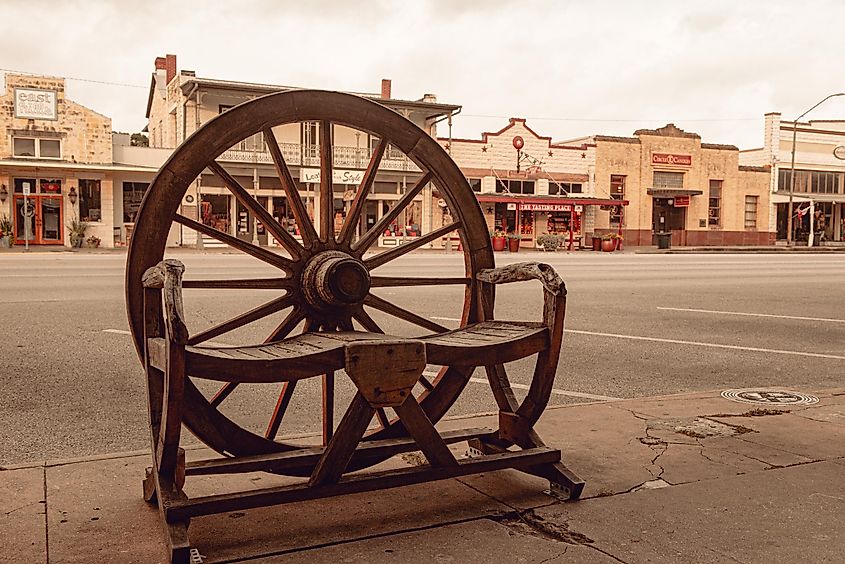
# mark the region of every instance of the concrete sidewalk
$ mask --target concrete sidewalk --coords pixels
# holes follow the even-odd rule
[[[542,493],[547,483],[512,470],[378,492],[194,519],[190,530],[191,540],[208,562],[708,562],[842,562],[845,558],[845,392],[844,388],[813,393],[820,401],[812,405],[754,405],[732,401],[712,392],[548,408],[537,428],[548,445],[562,448],[565,462],[588,482],[581,501],[562,503]],[[141,480],[150,455],[129,453],[76,461],[52,462],[0,470],[0,562],[161,562],[165,559],[164,538],[156,510],[141,499]],[[260,473],[219,479],[188,478],[189,496],[284,483],[285,479]],[[443,421],[442,428],[495,425],[493,416]],[[190,459],[209,455],[201,450],[191,450]],[[415,464],[414,455],[392,463]]]

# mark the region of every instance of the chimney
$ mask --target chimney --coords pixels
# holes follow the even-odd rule
[[[167,54],[165,59],[166,79],[166,84],[169,84],[176,75],[176,55]]]
[[[166,61],[165,57],[156,57],[155,62],[155,69],[158,70],[165,70],[166,68]]]
[[[382,79],[381,84],[381,99],[391,99],[391,79]]]

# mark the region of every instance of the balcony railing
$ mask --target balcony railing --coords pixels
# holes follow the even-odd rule
[[[320,167],[320,147],[316,145],[306,145],[290,143],[279,143],[283,157],[288,165],[304,167]],[[366,169],[372,154],[372,149],[346,146],[333,146],[333,168],[343,168]],[[227,150],[221,155],[220,160],[226,162],[257,164],[272,164],[272,159],[266,149],[260,150],[245,147],[243,143],[237,147]],[[399,150],[390,147],[385,153],[378,167],[383,170],[419,172],[420,168]]]

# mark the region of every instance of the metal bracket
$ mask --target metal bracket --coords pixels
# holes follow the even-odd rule
[[[571,490],[568,488],[553,482],[549,482],[549,489],[543,491],[543,493],[560,501],[569,501],[571,498]]]
[[[197,548],[190,548],[190,564],[203,564],[206,557],[202,555]]]

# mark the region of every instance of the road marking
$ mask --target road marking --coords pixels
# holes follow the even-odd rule
[[[435,320],[450,321],[459,322],[462,320],[458,318],[444,317],[439,317],[433,316],[429,319]]]
[[[131,335],[131,332],[127,330],[113,329],[105,329],[101,332],[107,333],[122,334],[127,335]]]
[[[788,355],[841,360],[845,360],[845,356],[817,353],[763,348],[700,342],[639,336],[574,330],[565,330],[569,333],[617,338],[675,344],[688,345],[744,351],[761,352]]]
[[[657,306],[658,310],[706,313],[730,315],[760,317],[787,319],[800,320],[817,321],[839,323],[845,323],[844,319],[823,318],[796,316],[792,316],[768,314],[740,312],[684,308],[662,307]]]
[[[561,395],[585,399],[604,401],[616,401],[622,398],[599,395],[556,389],[552,389],[552,394]],[[512,388],[524,390],[529,390],[530,386],[524,384],[510,383]],[[476,378],[470,378],[470,382],[484,384],[489,384],[488,379]]]

